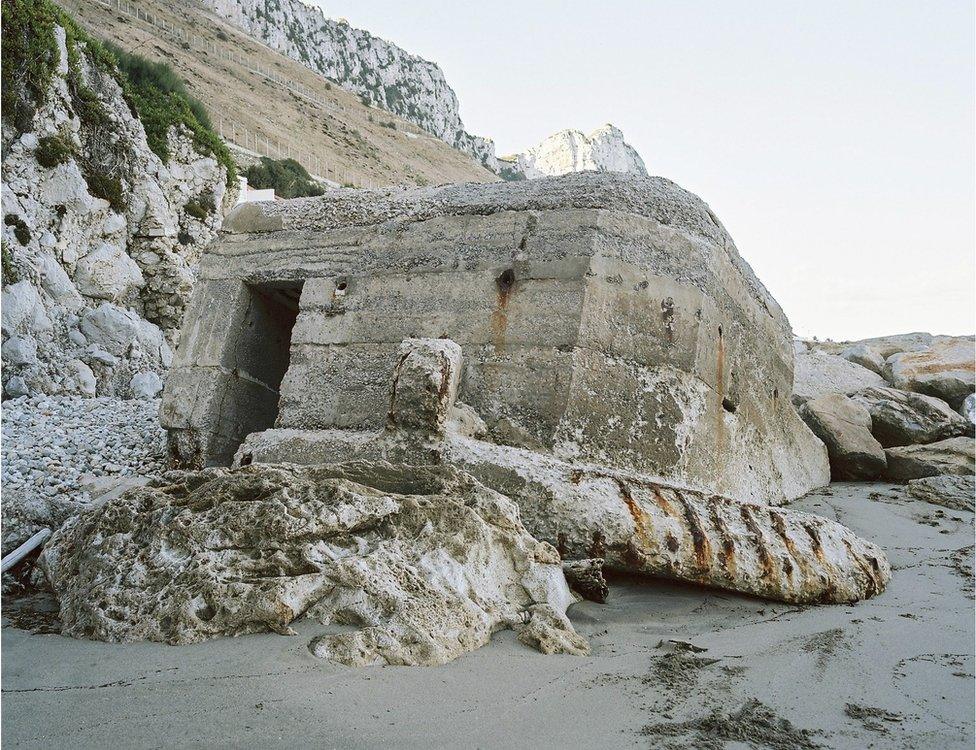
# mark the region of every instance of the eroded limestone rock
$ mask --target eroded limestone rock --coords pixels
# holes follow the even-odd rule
[[[588,645],[571,627],[564,610],[575,600],[567,586],[556,549],[531,537],[520,522],[518,509],[511,501],[453,468],[397,466],[380,462],[308,467],[264,466],[172,473],[165,482],[133,490],[71,519],[48,541],[41,564],[58,597],[64,634],[110,641],[150,640],[186,644],[218,636],[267,631],[291,633],[290,624],[299,617],[357,629],[322,634],[310,644],[314,654],[355,666],[376,664],[439,665],[486,644],[494,631],[509,628],[544,652],[588,653]]]

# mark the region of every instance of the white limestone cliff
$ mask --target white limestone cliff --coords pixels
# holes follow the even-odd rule
[[[557,132],[537,145],[523,152],[499,158],[499,174],[508,180],[531,179],[583,171],[614,172],[628,173],[646,176],[647,172],[643,160],[634,148],[625,141],[622,131],[611,124],[606,124],[587,135],[578,130],[568,129]]]
[[[461,151],[471,155],[490,169],[496,170],[494,145],[490,140],[466,133],[460,117],[458,99],[439,66],[366,31],[352,27],[346,21],[328,19],[320,9],[296,0],[205,0],[206,5],[218,15],[279,52],[332,80],[342,87],[359,95],[370,104],[383,108],[415,124]]]

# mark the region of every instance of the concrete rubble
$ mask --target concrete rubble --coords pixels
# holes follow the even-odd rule
[[[134,489],[67,522],[46,546],[41,565],[58,595],[65,634],[111,641],[150,640],[177,644],[196,642],[217,636],[270,631],[291,634],[290,624],[299,617],[353,628],[317,636],[309,647],[315,655],[353,666],[442,664],[486,644],[497,629],[514,628],[520,639],[547,653],[588,653],[588,644],[573,630],[564,612],[575,599],[566,585],[557,551],[527,534],[511,501],[452,468],[401,467],[380,462],[311,467],[250,467],[172,474],[148,487]]]

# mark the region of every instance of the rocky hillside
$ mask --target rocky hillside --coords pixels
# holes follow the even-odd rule
[[[62,5],[93,35],[150,59],[168,63],[184,82],[190,94],[206,104],[219,133],[234,149],[235,158],[269,156],[276,159],[293,157],[312,174],[354,187],[498,180],[497,176],[467,155],[399,116],[364,103],[358,95],[342,88],[298,61],[276,51],[199,3],[188,3],[183,0],[141,0],[108,5],[88,0],[62,0]]]
[[[610,123],[586,135],[579,130],[569,129],[560,131],[547,138],[538,145],[520,153],[499,158],[499,174],[506,180],[531,179],[582,171],[617,172],[630,173],[646,176],[647,172],[643,161],[635,149],[625,142],[622,131]]]
[[[243,29],[272,48],[297,61],[362,97],[365,101],[402,117],[496,170],[493,142],[467,133],[460,118],[458,99],[439,66],[345,22],[326,18],[322,11],[299,0],[203,0],[216,14]]]
[[[235,169],[226,149],[207,124],[205,111],[155,68],[131,57],[129,73],[118,67],[112,54],[82,31],[62,10],[45,0],[3,0],[3,5],[2,232],[3,272],[2,313],[3,392],[8,398],[36,393],[152,397],[159,393],[201,249],[215,237]]]

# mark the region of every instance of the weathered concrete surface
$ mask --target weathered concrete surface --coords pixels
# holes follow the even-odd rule
[[[863,405],[839,393],[820,396],[806,401],[800,408],[800,415],[818,437],[823,440],[827,448],[833,477],[842,480],[877,479],[886,467],[885,453],[881,444],[872,434],[872,416]]]
[[[922,444],[959,436],[974,436],[974,425],[945,402],[938,398],[892,388],[870,388],[856,392],[851,398],[866,408],[870,414],[870,430],[881,446],[888,447],[912,444]]]
[[[462,364],[452,342],[411,338],[402,342],[389,389],[389,415],[383,431],[273,429],[249,436],[237,454],[237,464],[289,462],[314,465],[352,459],[456,466],[518,503],[525,526],[538,538],[556,546],[567,559],[602,558],[610,569],[668,577],[794,602],[850,602],[882,592],[891,572],[882,552],[843,527],[820,518],[723,497],[654,478],[590,464],[571,463],[527,448],[500,445],[468,435],[464,429],[471,417],[454,422],[448,417],[459,412],[451,401],[452,385]]]
[[[311,656],[306,644],[323,626],[298,623],[301,638],[261,634],[186,646],[145,643],[114,644],[27,633],[10,626],[16,608],[4,602],[2,739],[5,748],[97,749],[119,746],[121,735],[127,748],[218,747],[454,748],[460,736],[471,747],[498,748],[531,746],[539,748],[661,746],[722,747],[724,730],[744,732],[768,747],[796,747],[799,731],[826,748],[938,748],[972,750],[974,738],[973,516],[912,500],[897,485],[838,484],[792,504],[793,509],[824,515],[878,541],[897,570],[884,596],[849,607],[797,607],[664,581],[613,579],[607,604],[580,602],[568,610],[574,628],[593,645],[590,657],[543,656],[522,645],[511,632],[499,632],[486,647],[436,669],[412,668],[349,669]],[[774,715],[770,724],[728,719],[755,700]],[[676,651],[676,640],[706,651]],[[659,725],[653,737],[642,732],[647,725]]]
[[[177,473],[163,481],[126,492],[69,520],[46,544],[40,563],[58,598],[64,634],[109,641],[151,640],[183,645],[220,636],[269,631],[292,634],[291,623],[302,617],[319,623],[354,626],[350,631],[317,636],[310,646],[315,655],[352,666],[443,664],[486,644],[497,629],[515,628],[520,639],[548,653],[586,654],[588,646],[565,619],[565,608],[575,600],[565,581],[557,551],[526,533],[514,503],[454,469],[393,466],[381,462],[309,467],[261,466]]]
[[[388,380],[404,338],[451,338],[464,349],[465,367],[458,385],[459,399],[479,413],[493,442],[530,448],[568,461],[616,467],[759,502],[781,502],[829,481],[825,451],[792,410],[793,359],[789,325],[781,310],[738,254],[726,231],[703,202],[665,179],[581,174],[529,182],[370,191],[334,191],[321,198],[242,206],[225,222],[226,234],[205,257],[161,410],[177,464],[226,464],[245,435],[266,428],[361,430],[382,428],[388,417]],[[276,351],[261,355],[262,328],[272,331],[286,316],[250,325],[256,291],[297,304],[294,328],[289,330],[287,373],[256,373],[257,362],[286,362]]]
[[[888,481],[905,481],[944,474],[961,475],[972,475],[976,469],[976,441],[969,437],[956,437],[924,445],[900,446],[886,449],[887,467],[883,477]]]

